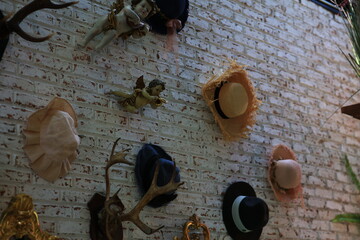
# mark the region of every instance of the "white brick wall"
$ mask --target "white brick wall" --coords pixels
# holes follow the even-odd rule
[[[86,204],[94,193],[105,191],[104,169],[113,141],[118,137],[122,138],[120,149],[131,147],[129,159],[133,161],[142,144],[150,142],[162,146],[176,161],[181,170],[181,176],[185,184],[178,190],[179,198],[168,206],[156,210],[146,207],[142,214],[144,221],[152,226],[164,225],[164,230],[147,237],[131,223],[124,223],[126,239],[170,239],[181,234],[183,223],[195,212],[210,227],[212,239],[228,239],[221,217],[222,194],[230,183],[241,180],[248,181],[270,207],[270,222],[263,230],[262,239],[320,239],[339,240],[360,238],[359,227],[354,224],[329,223],[335,215],[344,212],[359,212],[360,195],[347,176],[340,158],[346,152],[356,172],[360,174],[359,151],[360,122],[338,112],[320,129],[323,122],[360,84],[338,47],[344,50],[351,50],[342,20],[307,0],[190,0],[190,14],[187,24],[179,36],[178,70],[174,64],[176,56],[165,51],[165,37],[150,34],[140,40],[114,41],[104,50],[99,52],[87,51],[76,47],[76,42],[81,39],[97,17],[106,13],[111,1],[81,0],[78,4],[67,9],[38,11],[26,19],[21,25],[27,32],[45,35],[52,31],[56,34],[46,43],[29,43],[13,33],[0,66],[0,211],[4,209],[12,196],[18,193],[26,193],[32,196],[43,228],[64,238],[82,240],[88,239],[89,215]],[[81,143],[79,157],[73,165],[70,174],[50,185],[32,172],[22,149],[23,141],[22,129],[29,114],[46,105],[54,96],[64,97],[72,103],[79,117],[79,133],[84,136]],[[230,143],[224,142],[208,108],[200,95],[202,86],[212,75],[226,68],[228,57],[248,66],[249,74],[258,91],[257,96],[262,102],[255,126],[248,139]],[[283,143],[294,149],[302,166],[305,207],[301,208],[299,204],[281,205],[275,199],[266,178],[268,156],[273,145]],[[155,111],[147,106],[142,114],[131,114],[120,109],[115,99],[103,94],[111,89],[125,88],[130,89],[141,74],[148,82],[156,77],[167,82],[164,94],[169,103]],[[121,187],[120,196],[129,210],[139,198],[133,168],[118,166],[112,173],[112,192]],[[16,0],[0,0],[0,8],[6,13],[15,11],[30,1]],[[349,104],[359,102],[359,94]]]

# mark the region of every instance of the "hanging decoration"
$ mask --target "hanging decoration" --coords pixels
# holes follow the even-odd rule
[[[222,210],[223,220],[228,234],[234,239],[258,240],[260,237],[264,226],[268,223],[269,217],[269,208],[265,201],[257,197],[254,189],[246,182],[237,182],[230,185],[227,189],[224,196]]]
[[[41,230],[40,227],[38,216],[34,209],[33,203],[31,197],[25,194],[18,194],[12,198],[7,208],[3,212],[1,216],[0,223],[0,240],[20,239],[43,240],[61,240],[63,239],[53,236],[46,232]]]
[[[119,191],[110,198],[110,183],[109,170],[111,166],[117,163],[124,163],[130,165],[134,164],[125,159],[127,150],[123,150],[122,152],[114,153],[117,143],[121,139],[119,138],[114,142],[110,157],[105,169],[106,191],[106,197],[98,193],[93,195],[92,199],[87,203],[91,214],[90,235],[92,240],[123,240],[123,234],[122,221],[131,221],[141,230],[146,234],[150,235],[160,230],[163,226],[154,229],[146,225],[140,218],[139,214],[148,203],[156,197],[170,192],[174,192],[184,182],[175,182],[176,172],[176,166],[173,166],[172,173],[169,181],[166,185],[160,186],[157,185],[159,174],[160,166],[157,164],[152,181],[148,190],[135,206],[133,209],[126,213],[125,212],[125,207],[120,199],[117,195]]]
[[[145,19],[159,11],[157,6],[154,0],[149,0],[131,1],[131,4],[125,4],[123,0],[118,0],[114,5],[113,3],[110,13],[106,16],[101,17],[94,25],[79,44],[82,47],[86,47],[90,41],[98,35],[104,33],[100,41],[96,43],[95,50],[101,49],[110,43],[114,39],[118,37],[123,37],[121,38],[126,39],[131,36],[134,38],[140,38],[146,35],[149,30],[149,25],[144,22]]]
[[[144,83],[143,76],[142,76],[137,79],[136,84],[134,88],[134,92],[129,94],[121,91],[112,91],[106,94],[110,94],[124,98],[121,100],[119,100],[119,103],[123,108],[132,113],[138,113],[139,109],[143,108],[145,105],[149,104],[154,109],[163,105],[167,101],[159,96],[162,91],[165,90],[165,84],[163,81],[156,79],[152,80],[146,88]]]
[[[159,146],[152,144],[145,144],[138,153],[135,168],[135,174],[137,182],[140,188],[142,193],[145,194],[149,190],[151,182],[154,177],[156,168],[159,168],[157,182],[157,186],[163,186],[170,182],[172,175],[174,167],[175,169],[175,176],[174,181],[178,183],[180,180],[180,172],[179,168],[175,167],[175,163],[172,159],[171,156],[166,153],[164,149]],[[155,208],[163,206],[174,200],[178,195],[173,192],[169,192],[158,196],[151,200],[148,205]]]
[[[184,27],[188,17],[189,11],[189,4],[188,0],[155,0],[158,7],[159,7],[160,11],[149,18],[145,21],[151,26],[150,31],[154,32],[154,33],[167,36],[166,47],[169,51],[177,51],[177,33],[181,31]]]
[[[23,148],[30,161],[30,166],[39,176],[48,181],[53,182],[59,178],[65,176],[71,168],[71,163],[77,158],[77,149],[80,143],[80,139],[75,128],[78,126],[76,113],[69,102],[61,98],[55,97],[46,107],[37,111],[29,116],[27,125],[23,131],[25,138],[25,143]]]
[[[255,124],[256,110],[258,109],[260,102],[255,95],[255,90],[251,82],[248,77],[246,70],[241,66],[232,61],[230,68],[225,71],[222,75],[214,77],[203,86],[202,91],[203,96],[222,132],[226,141],[234,141],[246,136],[250,129]]]
[[[192,231],[202,229],[203,232],[202,235],[204,240],[210,240],[210,232],[208,228],[205,224],[201,222],[199,217],[195,214],[193,214],[189,219],[189,221],[184,224],[183,232],[183,236],[179,239],[178,237],[174,237],[174,239],[172,240],[198,240],[200,239],[201,234],[193,233],[192,233],[190,237],[190,231]]]
[[[269,162],[268,176],[268,180],[274,192],[276,199],[282,202],[289,202],[297,198],[301,200],[303,206],[303,198],[301,182],[301,166],[298,162],[296,158],[295,154],[291,149],[284,145],[280,144],[280,145],[275,146],[270,157]]]
[[[146,21],[150,26],[152,32],[163,35],[177,33],[183,29],[187,20],[189,12],[189,4],[188,0],[155,0],[157,6],[158,6],[159,10],[157,13],[147,19]]]

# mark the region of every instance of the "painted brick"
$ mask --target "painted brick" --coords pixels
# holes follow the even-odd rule
[[[166,225],[161,231],[147,237],[131,223],[124,223],[124,239],[170,239],[181,234],[182,225],[192,213],[197,213],[210,228],[212,239],[230,240],[221,217],[222,198],[227,186],[234,181],[247,181],[256,188],[257,195],[268,203],[270,210],[270,221],[263,231],[261,239],[359,239],[359,231],[354,224],[329,223],[336,214],[344,212],[360,212],[358,192],[348,176],[340,157],[346,153],[355,170],[359,172],[359,121],[337,113],[320,129],[322,122],[358,87],[358,80],[338,48],[351,52],[342,19],[333,15],[310,1],[230,0],[195,0],[190,3],[189,18],[184,28],[178,35],[178,53],[166,51],[166,36],[158,36],[152,33],[141,39],[115,40],[103,50],[96,52],[90,48],[82,49],[76,44],[90,28],[98,17],[107,13],[110,7],[108,0],[81,1],[74,6],[64,9],[38,11],[25,19],[22,25],[25,31],[37,35],[54,34],[50,40],[42,43],[30,43],[13,33],[0,65],[0,197],[0,212],[4,209],[13,194],[24,192],[32,195],[40,216],[41,225],[47,230],[66,239],[89,240],[89,214],[86,204],[95,192],[105,192],[104,170],[114,139],[121,137],[117,151],[130,147],[127,158],[133,162],[143,143],[149,142],[160,145],[173,157],[181,171],[181,178],[185,183],[178,191],[177,200],[160,209],[144,208],[142,216],[150,226]],[[54,96],[61,96],[70,101],[77,113],[81,140],[78,157],[72,166],[69,174],[53,183],[49,183],[33,173],[22,149],[23,140],[22,131],[30,114],[46,105]],[[225,142],[212,115],[201,96],[201,86],[214,75],[220,74],[227,66],[229,58],[248,66],[249,76],[257,90],[257,97],[263,102],[256,118],[257,122],[248,137],[232,143]],[[304,208],[297,202],[286,205],[277,202],[267,180],[267,166],[272,147],[277,144],[285,144],[293,148],[302,167],[303,174]],[[155,110],[147,106],[138,114],[131,114],[122,109],[116,99],[105,94],[110,90],[123,89],[130,92],[141,74],[147,80],[158,78],[166,82],[166,90],[161,94],[169,103]],[[115,165],[111,173],[111,192],[120,188],[120,197],[129,211],[139,198],[133,166]],[[26,4],[23,0],[4,0],[1,5],[5,12],[11,12]],[[356,95],[352,103],[358,102],[360,97]]]
[[[313,198],[311,196],[308,200],[308,205],[311,207],[321,208],[325,207],[325,201],[317,198]]]
[[[346,224],[342,223],[330,223],[330,226],[331,230],[335,230],[339,232],[345,232],[347,231],[347,227]]]

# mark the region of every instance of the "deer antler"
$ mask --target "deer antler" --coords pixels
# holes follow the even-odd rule
[[[175,191],[179,186],[184,184],[184,182],[175,182],[176,172],[176,166],[174,162],[174,165],[172,175],[170,181],[166,185],[162,186],[157,186],[157,181],[159,170],[159,163],[157,163],[156,169],[152,181],[151,185],[149,189],[142,198],[130,212],[126,214],[120,216],[121,221],[131,221],[137,226],[145,233],[149,235],[163,228],[163,226],[156,229],[153,229],[149,227],[140,220],[139,215],[142,210],[151,200],[157,196],[167,193]]]
[[[118,138],[114,143],[112,149],[109,160],[106,166],[105,170],[106,190],[106,194],[103,211],[105,212],[104,218],[105,222],[105,233],[108,240],[113,240],[113,233],[116,228],[122,227],[121,222],[117,217],[124,211],[125,207],[120,199],[117,195],[120,189],[110,198],[110,183],[109,170],[112,165],[119,163],[125,163],[133,166],[133,163],[124,158],[128,155],[125,152],[129,151],[129,149],[126,149],[120,152],[114,154],[116,146],[118,142],[121,138]],[[122,235],[121,238],[122,240]]]
[[[159,170],[160,167],[158,162],[155,170],[151,185],[149,189],[142,198],[131,211],[125,214],[123,213],[125,208],[120,199],[117,195],[119,191],[110,198],[110,185],[109,170],[111,166],[117,163],[125,163],[130,165],[134,164],[125,159],[126,153],[129,149],[124,150],[115,154],[114,153],[116,145],[120,138],[118,138],[114,143],[109,160],[106,166],[105,174],[106,182],[106,195],[101,213],[100,222],[105,223],[105,232],[107,240],[111,240],[115,239],[116,230],[121,230],[123,221],[131,221],[145,233],[149,235],[163,228],[163,226],[156,229],[151,228],[141,221],[139,215],[145,206],[155,197],[166,193],[173,192],[181,185],[185,182],[175,182],[176,172],[176,166],[174,163],[171,179],[165,186],[157,186],[157,182]],[[116,235],[121,239],[123,237]]]
[[[112,149],[109,161],[106,166],[105,170],[106,188],[106,200],[107,202],[110,198],[110,184],[109,171],[110,167],[117,163],[125,163],[129,165],[134,165],[134,164],[126,159],[125,158],[127,154],[125,152],[129,151],[129,149],[126,149],[122,151],[115,154],[114,154],[116,146],[120,138],[118,138],[114,143]]]
[[[43,37],[38,38],[31,36],[22,30],[19,25],[23,20],[25,18],[32,13],[38,10],[46,8],[53,9],[58,9],[65,8],[71,5],[78,3],[79,2],[72,2],[61,4],[55,4],[48,0],[35,0],[30,3],[22,8],[7,22],[5,18],[0,20],[0,39],[7,38],[10,33],[15,32],[25,39],[32,42],[41,42],[46,40],[50,38],[53,34]]]

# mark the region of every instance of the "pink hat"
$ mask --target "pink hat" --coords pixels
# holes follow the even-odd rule
[[[77,124],[77,117],[70,103],[64,99],[55,97],[45,108],[41,109],[30,115],[28,119],[27,126],[23,131],[26,138],[23,149],[30,160],[30,166],[38,175],[48,181],[53,182],[59,178],[67,174],[70,169],[70,164],[74,161],[77,156],[77,148],[80,142],[80,140],[76,130]]]
[[[301,173],[301,165],[297,161],[296,157],[293,151],[286,146],[281,144],[274,147],[271,156],[269,160],[269,165],[268,180],[274,192],[275,196],[279,201],[284,202],[289,202],[294,199],[299,198],[303,201],[302,198]]]

